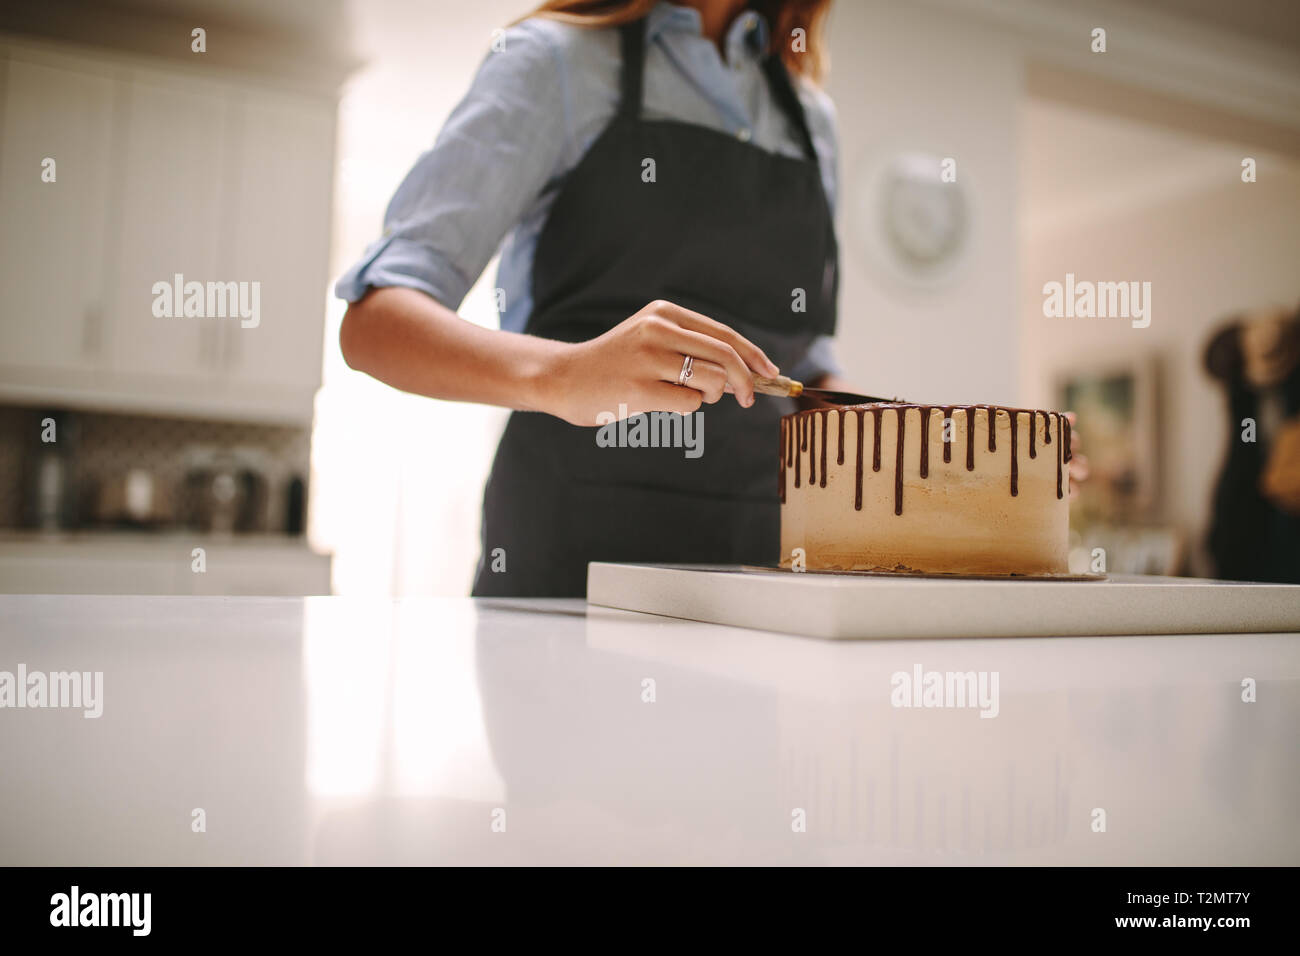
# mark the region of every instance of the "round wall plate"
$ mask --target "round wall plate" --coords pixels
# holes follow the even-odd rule
[[[967,255],[971,230],[971,210],[966,188],[959,175],[958,181],[943,180],[944,158],[918,150],[897,150],[877,155],[860,164],[849,212],[851,233],[867,259],[869,267],[907,286],[924,288],[944,285],[953,279]]]

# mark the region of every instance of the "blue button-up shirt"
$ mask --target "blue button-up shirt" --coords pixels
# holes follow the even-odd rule
[[[613,119],[620,98],[620,43],[617,29],[591,29],[536,16],[507,29],[482,64],[467,94],[452,113],[431,150],[421,155],[386,208],[384,235],[337,281],[336,294],[347,301],[358,301],[370,287],[402,286],[420,289],[454,311],[496,252],[501,251],[497,281],[502,329],[522,332],[532,309],[531,274],[537,239],[564,178]],[[725,61],[712,41],[703,36],[697,10],[661,1],[648,16],[642,116],[648,119],[674,119],[728,132],[757,147],[796,157],[804,155],[800,135],[774,98],[760,63],[768,42],[768,25],[760,14],[749,10],[736,19],[725,38]],[[833,107],[826,95],[812,84],[795,79],[817,153],[827,197],[834,209],[836,153]],[[821,337],[798,368],[782,370],[805,381],[837,370],[827,337]]]

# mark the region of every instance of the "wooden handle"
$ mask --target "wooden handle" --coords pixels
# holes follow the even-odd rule
[[[753,383],[755,391],[762,394],[793,397],[799,396],[803,392],[804,384],[782,375],[774,378],[753,374]]]

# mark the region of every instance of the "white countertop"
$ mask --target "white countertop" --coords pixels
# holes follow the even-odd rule
[[[0,672],[103,672],[102,716],[87,720],[80,709],[0,708],[0,864],[596,863],[1300,864],[1300,642],[1295,634],[830,642],[588,607],[581,601],[522,601],[0,596]],[[894,707],[892,675],[921,671],[998,674],[997,716],[985,719],[974,708]],[[1256,702],[1242,702],[1246,679],[1254,680]],[[191,828],[196,808],[203,810],[206,832]]]

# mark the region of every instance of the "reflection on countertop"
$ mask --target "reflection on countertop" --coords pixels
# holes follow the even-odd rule
[[[74,709],[0,709],[0,808],[0,862],[42,864],[561,863],[1294,864],[1300,861],[1300,763],[1294,731],[1300,720],[1300,647],[1294,635],[920,641],[827,642],[595,608],[578,601],[60,597],[0,597],[0,671],[103,671],[103,716],[90,720]],[[916,673],[997,675],[997,717],[918,690],[909,708],[898,687]],[[206,832],[191,829],[196,808],[204,809]]]

